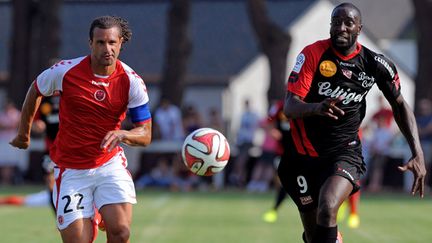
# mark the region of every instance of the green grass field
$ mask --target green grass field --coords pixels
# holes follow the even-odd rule
[[[261,220],[262,214],[270,207],[273,202],[274,193],[258,194],[251,194],[240,191],[175,193],[164,191],[142,191],[137,194],[139,202],[134,208],[134,213],[131,242],[137,243],[263,243],[302,242],[300,237],[302,229],[296,208],[289,198],[281,207],[278,222],[271,224],[266,223]],[[432,242],[432,200],[429,196],[422,200],[403,194],[387,194],[382,196],[362,195],[360,206],[361,224],[360,228],[353,230],[348,228],[344,222],[340,224],[339,228],[343,235],[345,243],[391,243]],[[22,207],[0,206],[0,242],[22,242],[39,243],[60,242],[60,237],[55,227],[53,214],[49,208],[28,208]],[[0,196],[15,193],[23,194],[40,189],[33,187],[0,188]],[[97,243],[106,242],[105,236],[100,232]]]

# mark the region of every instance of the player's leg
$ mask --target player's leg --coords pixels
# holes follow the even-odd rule
[[[304,230],[302,237],[305,243],[310,242],[312,242],[312,240],[316,227],[317,211],[316,209],[312,209],[314,210],[300,212],[300,215],[302,223]]]
[[[55,184],[53,188],[53,200],[56,206],[56,212],[57,226],[60,232],[63,242],[68,243],[74,243],[91,242],[93,237],[93,230],[91,218],[94,216],[93,199],[93,177],[89,176],[90,170],[77,170],[54,168]]]
[[[125,167],[126,165],[126,159],[121,151],[119,154],[114,157],[97,171],[97,185],[94,194],[94,199],[95,205],[99,210],[103,219],[108,241],[108,243],[115,242],[129,242],[130,229],[132,218],[132,204],[136,204],[136,197],[135,188],[130,174]]]
[[[107,243],[116,242],[129,242],[130,230],[132,219],[132,204],[128,203],[122,203],[120,204],[111,204],[103,206],[100,210],[100,212],[104,220],[105,227],[107,235]]]
[[[64,243],[73,243],[92,242],[93,236],[93,232],[92,223],[90,218],[84,218],[76,220],[64,229],[60,231],[63,242]]]
[[[344,201],[346,199],[347,199],[354,188],[352,183],[344,177],[337,175],[333,175],[328,178],[325,182],[321,188],[319,198],[317,214],[317,224],[313,238],[312,243],[332,243],[336,242],[338,233],[337,224],[337,213],[340,206]]]

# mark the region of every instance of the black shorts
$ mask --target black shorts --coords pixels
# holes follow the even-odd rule
[[[282,157],[278,170],[280,181],[287,192],[295,202],[299,210],[303,212],[312,210],[317,208],[319,194],[321,187],[330,176],[337,175],[341,176],[349,180],[354,187],[352,193],[354,193],[360,189],[359,181],[365,171],[364,163],[361,154],[352,153],[349,155],[341,155],[324,158],[313,158],[308,156],[296,155],[295,156],[284,154]]]

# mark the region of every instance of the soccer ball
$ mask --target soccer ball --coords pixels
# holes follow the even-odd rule
[[[227,164],[230,156],[230,149],[227,140],[223,134],[216,130],[211,128],[201,128],[194,131],[187,136],[183,144],[182,151],[183,162],[189,169],[193,173],[200,176],[210,176],[223,170]]]

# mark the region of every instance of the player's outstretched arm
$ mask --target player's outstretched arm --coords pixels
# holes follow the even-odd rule
[[[307,103],[302,100],[299,96],[287,91],[283,110],[285,115],[289,118],[297,118],[316,115],[322,116],[326,116],[333,119],[337,120],[339,117],[344,115],[344,111],[337,106],[336,104],[343,99],[343,97],[333,98],[328,98],[319,103]]]
[[[418,133],[415,116],[401,94],[397,98],[387,97],[387,101],[391,104],[395,120],[400,130],[406,139],[410,147],[412,154],[412,158],[404,165],[398,167],[400,171],[404,172],[410,170],[414,175],[414,180],[411,193],[414,195],[419,191],[420,196],[424,198],[424,187],[426,171],[423,152],[421,146],[419,138]]]
[[[18,129],[17,135],[9,142],[13,146],[22,149],[27,149],[30,144],[30,132],[33,120],[41,102],[42,97],[37,91],[33,83],[32,83],[27,93],[21,112],[21,117]]]
[[[126,144],[130,146],[145,146],[149,145],[151,141],[152,127],[152,121],[147,122],[142,124],[137,125],[132,129],[128,131],[126,130],[117,130],[109,131],[104,138],[101,143],[101,148],[110,151],[115,148],[118,144],[122,143]]]

